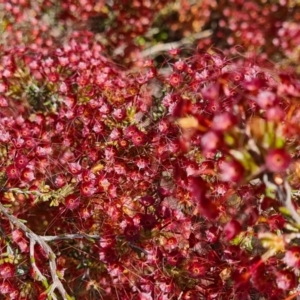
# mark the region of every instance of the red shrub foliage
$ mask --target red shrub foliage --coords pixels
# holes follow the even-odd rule
[[[297,1],[224,0],[220,1],[147,1],[54,1],[0,0],[0,157],[0,294],[3,299],[288,299],[298,296],[299,267],[300,263],[299,168],[299,102],[300,94],[298,37],[299,5]]]

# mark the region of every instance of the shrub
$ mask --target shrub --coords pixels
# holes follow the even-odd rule
[[[4,299],[249,299],[291,299],[298,295],[300,218],[298,211],[299,185],[299,109],[300,83],[295,65],[298,60],[293,38],[297,37],[298,3],[282,1],[223,1],[219,3],[203,0],[192,5],[189,1],[160,1],[154,4],[148,1],[116,1],[106,2],[68,1],[64,3],[31,1],[1,1],[3,35],[1,39],[0,88],[0,174],[1,184],[0,293]],[[172,24],[166,34],[164,26],[157,36],[150,32],[166,22]],[[178,48],[170,49],[167,41],[179,37]],[[199,29],[210,30],[209,37],[194,36]],[[184,35],[196,37],[197,42],[189,47]],[[220,38],[217,49],[210,47],[213,41]],[[152,59],[144,56],[152,51]],[[104,26],[99,20],[105,18]],[[151,46],[162,41],[166,43]]]

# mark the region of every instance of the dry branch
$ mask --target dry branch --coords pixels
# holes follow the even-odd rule
[[[168,51],[172,49],[176,49],[186,45],[192,44],[194,41],[206,38],[211,36],[212,34],[212,30],[206,30],[201,32],[194,34],[179,41],[175,42],[166,43],[158,44],[148,48],[141,52],[141,56],[144,57],[150,56],[154,56],[162,52]]]
[[[68,300],[72,299],[67,293],[58,275],[56,261],[56,256],[50,246],[48,245],[43,237],[36,234],[23,223],[16,217],[10,213],[8,209],[6,208],[0,203],[0,210],[13,225],[17,228],[23,231],[29,240],[30,244],[30,257],[31,265],[36,275],[38,280],[43,282],[43,284],[47,289],[48,283],[46,278],[41,272],[35,263],[34,248],[35,244],[39,244],[45,252],[48,258],[49,262],[49,267],[51,275],[52,282],[51,286],[48,291],[48,295],[50,295],[54,299],[58,299],[54,293],[56,289],[57,289],[64,300]],[[52,236],[52,240],[55,240],[53,237]]]
[[[277,200],[285,206],[288,211],[290,215],[297,225],[300,225],[300,217],[296,209],[293,204],[292,199],[291,187],[290,186],[286,179],[283,179],[283,181],[281,184],[277,184],[272,180],[271,182],[267,174],[265,174],[263,178],[263,180],[267,187],[271,188],[275,191],[277,196]]]

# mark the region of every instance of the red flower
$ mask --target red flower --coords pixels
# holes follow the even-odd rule
[[[219,167],[221,174],[220,173],[221,179],[222,181],[231,182],[237,182],[244,178],[244,170],[243,166],[237,161],[233,160],[231,161],[225,161],[220,164]]]
[[[19,171],[18,167],[14,164],[12,164],[7,167],[6,168],[6,174],[9,179],[15,179],[19,178]]]
[[[144,196],[139,199],[140,202],[143,206],[148,207],[154,204],[155,200],[152,196],[146,195],[148,196]]]
[[[79,207],[80,202],[80,198],[78,196],[74,195],[70,195],[66,197],[65,201],[65,205],[67,209],[73,210]]]
[[[286,171],[290,164],[292,159],[291,158],[290,154],[285,151],[287,150],[281,149],[273,149],[268,152],[266,158],[266,167],[272,172],[282,172]]]
[[[224,228],[223,233],[225,237],[227,240],[231,240],[236,236],[242,231],[242,227],[240,223],[236,220],[232,220],[226,224]]]
[[[190,276],[193,278],[198,278],[204,276],[206,272],[206,268],[203,263],[197,262],[192,262],[187,268],[188,271]]]
[[[127,225],[127,226],[124,231],[125,238],[129,241],[136,241],[138,239],[140,232],[139,228],[133,225]]]
[[[285,255],[283,259],[283,260],[286,264],[286,265],[290,267],[299,269],[300,267],[300,247],[296,246],[292,246],[294,247],[290,247],[285,253]]]
[[[297,281],[296,277],[294,273],[286,270],[282,271],[281,271],[276,274],[276,283],[278,288],[284,290],[289,291],[293,289],[297,286]]]
[[[15,269],[14,265],[13,265],[9,263],[4,263],[0,265],[0,274],[1,278],[9,278],[14,276],[15,274]]]

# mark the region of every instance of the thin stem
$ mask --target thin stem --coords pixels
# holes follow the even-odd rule
[[[32,239],[30,239],[30,249],[29,247],[30,255],[30,262],[35,275],[37,275],[39,281],[43,281],[42,282],[45,288],[48,288],[48,283],[46,278],[41,272],[37,266],[35,262],[34,251],[34,247],[36,243],[36,241]]]
[[[290,213],[292,217],[297,224],[298,225],[300,225],[300,217],[295,208],[292,202],[291,192],[291,188],[287,181],[285,179],[284,183],[284,187],[286,192],[286,199],[285,203],[286,207]]]
[[[285,178],[282,183],[283,184],[277,184],[274,182],[269,180],[268,175],[264,173],[263,180],[267,187],[268,187],[274,190],[277,194],[278,201],[284,205],[286,207],[294,221],[295,221],[297,225],[300,225],[300,217],[293,204],[292,199],[292,195],[291,188],[289,184]]]
[[[53,299],[57,299],[54,293],[54,290],[57,289],[61,295],[64,300],[68,300],[72,298],[67,294],[67,293],[62,283],[57,274],[56,256],[50,246],[46,243],[44,239],[36,234],[17,218],[13,215],[0,203],[0,210],[14,226],[23,231],[28,238],[30,242],[30,256],[31,264],[34,270],[38,276],[40,281],[41,279],[45,286],[47,281],[38,268],[35,263],[34,252],[34,247],[37,242],[40,245],[47,255],[49,260],[49,267],[53,284],[52,285],[49,293]]]
[[[175,42],[166,43],[160,44],[155,45],[142,51],[141,54],[142,57],[146,57],[150,55],[154,55],[154,56],[162,52],[168,51],[172,49],[176,49],[182,46],[190,44],[197,40],[206,38],[211,36],[212,34],[212,30],[206,30],[201,32],[194,34],[179,41]]]
[[[47,242],[52,241],[62,240],[77,239],[84,239],[82,238],[89,239],[100,239],[100,236],[98,235],[79,234],[64,234],[66,235],[50,236],[40,236],[40,238]]]

